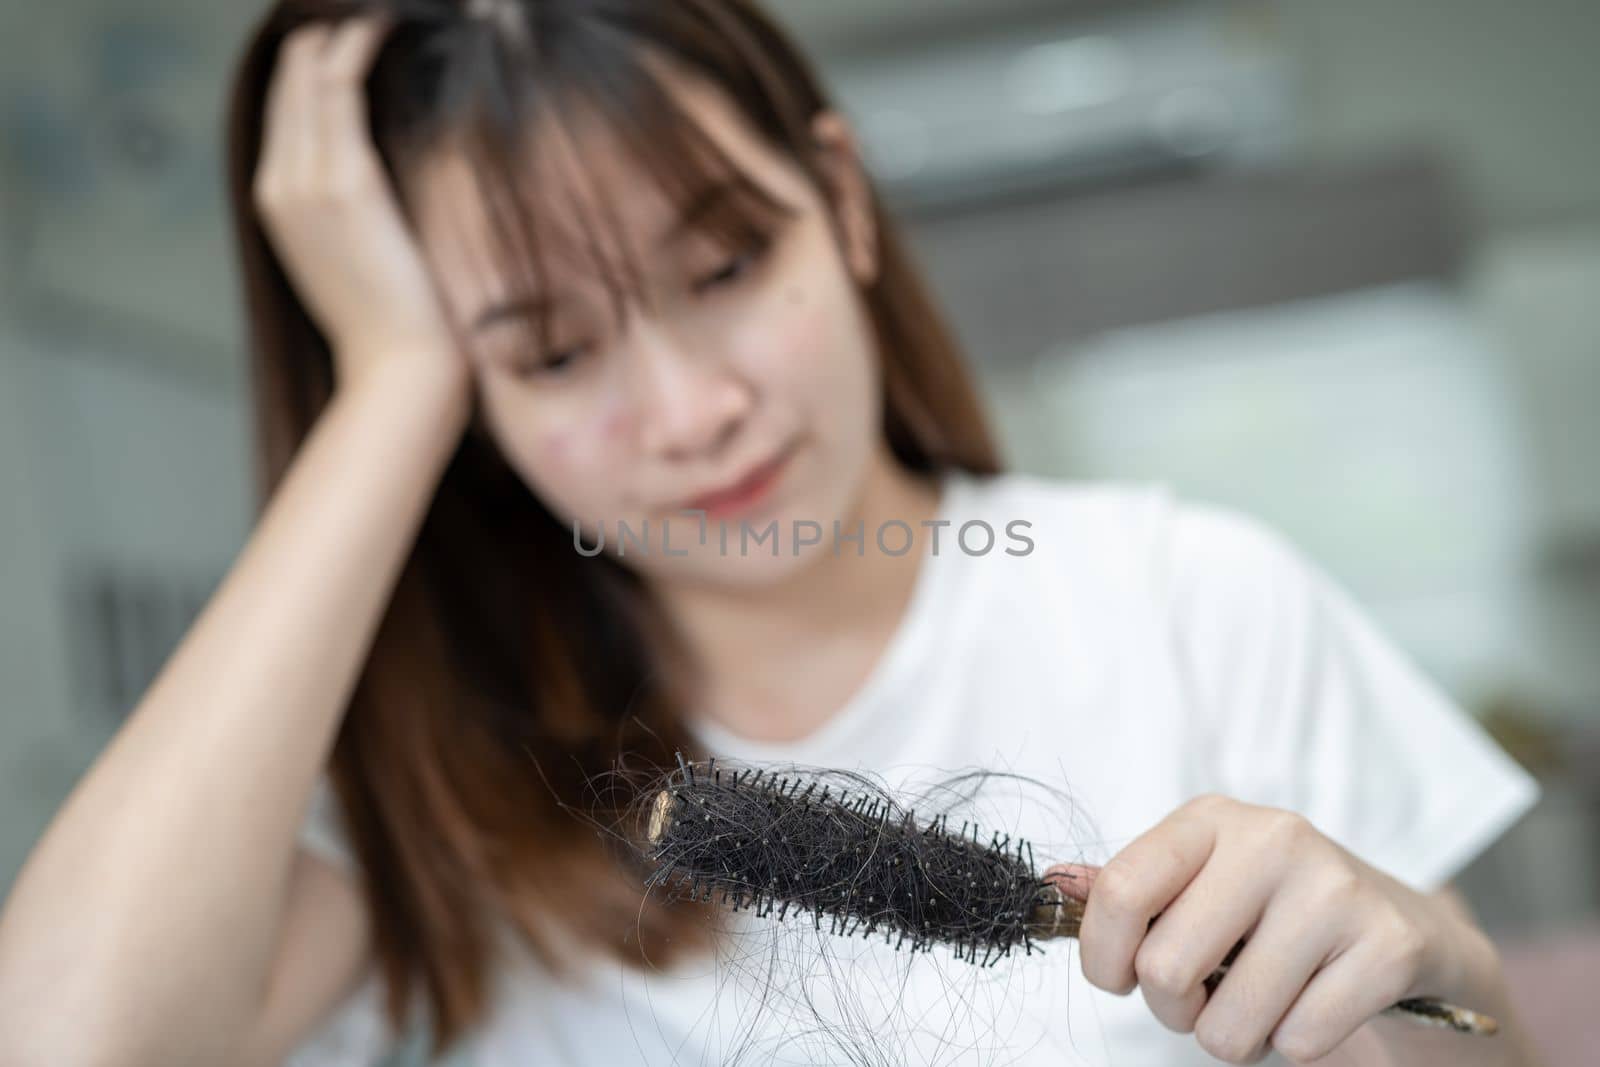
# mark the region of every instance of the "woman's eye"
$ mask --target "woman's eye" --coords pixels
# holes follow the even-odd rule
[[[529,359],[517,362],[513,367],[513,375],[520,380],[540,376],[560,376],[570,372],[573,368],[587,353],[590,347],[586,344],[554,350],[542,355],[536,355]]]
[[[736,255],[715,272],[704,277],[695,283],[695,291],[703,291],[738,281],[748,273],[759,261],[764,251],[764,246],[753,246]]]

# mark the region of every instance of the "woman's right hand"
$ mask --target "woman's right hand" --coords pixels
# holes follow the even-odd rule
[[[374,366],[404,360],[419,363],[465,393],[471,374],[425,259],[401,213],[369,132],[364,83],[391,21],[382,14],[354,16],[339,23],[309,23],[291,32],[282,43],[267,98],[262,150],[252,186],[253,201],[276,252],[305,307],[332,347],[339,388],[366,377]]]

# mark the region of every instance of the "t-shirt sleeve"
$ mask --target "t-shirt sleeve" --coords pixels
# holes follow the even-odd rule
[[[1165,541],[1167,592],[1179,656],[1202,727],[1197,737],[1216,790],[1245,801],[1300,812],[1328,836],[1367,862],[1422,892],[1440,888],[1533,806],[1541,794],[1537,782],[1502,750],[1479,724],[1383,636],[1343,589],[1268,526],[1224,509],[1171,501]]]
[[[367,1067],[392,1062],[387,1058],[398,1046],[398,1039],[390,1030],[382,1008],[382,986],[375,972],[371,972],[318,1028],[304,1037],[285,1061],[285,1067]],[[318,777],[299,835],[299,843],[315,855],[350,873],[356,873],[358,862],[344,827],[337,795],[325,774]]]
[[[397,1052],[407,1044],[391,1032],[382,1006],[383,988],[375,973],[368,976],[346,1000],[340,1004],[328,1019],[295,1046],[284,1061],[283,1067],[398,1067]]]

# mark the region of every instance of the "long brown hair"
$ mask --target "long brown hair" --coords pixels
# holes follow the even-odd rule
[[[420,981],[439,1050],[482,1019],[496,923],[504,923],[558,973],[568,958],[558,944],[656,964],[706,941],[693,906],[640,901],[639,880],[574,812],[615,816],[629,797],[596,794],[592,784],[624,762],[636,769],[665,769],[675,750],[695,751],[663,666],[674,641],[642,580],[613,560],[576,558],[564,529],[482,433],[466,433],[447,470],[383,619],[336,742],[330,772],[361,865],[391,1022],[399,1029]],[[755,130],[827,190],[812,148],[809,120],[829,105],[811,68],[784,35],[749,0],[498,0],[496,18],[475,17],[457,0],[282,0],[267,14],[246,47],[235,75],[227,127],[231,205],[249,322],[263,501],[272,493],[333,391],[332,354],[271,251],[249,196],[263,133],[264,100],[280,42],[304,22],[384,9],[396,17],[366,85],[374,143],[406,206],[405,177],[422,153],[449,144],[475,150],[486,200],[513,214],[506,232],[538,236],[512,191],[529,115],[578,100],[590,105],[635,145],[647,173],[680,202],[707,178],[708,142],[675,110],[645,56],[667,57],[721,88]],[[874,191],[878,273],[861,292],[875,330],[884,396],[883,431],[897,461],[913,472],[998,471],[999,461],[966,367]]]

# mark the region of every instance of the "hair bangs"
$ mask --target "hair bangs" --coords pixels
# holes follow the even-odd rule
[[[503,82],[481,81],[458,115],[457,128],[436,135],[434,149],[462,152],[484,214],[483,252],[507,296],[529,297],[540,346],[550,344],[552,300],[536,299],[592,279],[598,281],[618,322],[646,297],[645,273],[639,260],[638,235],[629,235],[614,207],[623,196],[637,196],[640,181],[648,181],[670,206],[674,222],[731,253],[761,242],[798,212],[741,169],[682,103],[669,84],[667,62],[621,31],[593,22],[567,40],[552,63],[526,50],[496,45]]]

